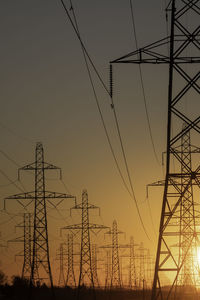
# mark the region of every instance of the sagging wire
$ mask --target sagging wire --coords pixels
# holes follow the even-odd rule
[[[87,57],[104,88],[110,97],[111,103],[111,107],[113,110],[116,126],[120,142],[123,157],[128,177],[131,189],[131,193],[129,190],[124,179],[123,181],[129,192],[129,193],[134,200],[139,218],[142,225],[144,231],[148,239],[150,240],[148,234],[141,216],[137,202],[133,188],[132,180],[131,179],[127,161],[125,152],[122,140],[121,132],[120,131],[119,124],[117,116],[115,109],[112,95],[104,83],[88,53],[82,40],[80,36],[79,31],[76,26],[77,26],[77,21],[73,22],[71,17],[63,1],[64,0],[60,0],[65,11],[76,34],[81,44],[85,59],[87,55]],[[70,0],[71,4],[71,8],[69,8],[73,11],[73,15],[76,21],[76,18],[72,4],[71,0]],[[99,102],[98,104],[99,110],[101,117],[102,120],[104,120],[100,109]],[[89,70],[90,78],[91,76],[90,71],[87,62],[87,69]],[[94,88],[93,91],[96,96],[96,92]],[[113,151],[111,144],[110,147]],[[120,175],[122,178],[124,177]],[[93,83],[93,81],[90,82]],[[107,128],[106,131],[107,133]]]

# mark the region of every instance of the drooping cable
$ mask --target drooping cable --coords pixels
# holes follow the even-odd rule
[[[99,100],[97,95],[92,77],[88,63],[85,50],[86,51],[85,47],[83,47],[83,43],[81,43],[81,46],[84,59],[88,75],[92,89],[97,107],[100,117],[104,130],[112,155],[116,165],[116,167],[121,178],[126,189],[130,195],[131,195],[130,191],[127,185],[124,177],[121,170],[111,142],[107,128],[105,122],[102,111],[100,105]],[[76,30],[81,41],[81,39],[78,24],[77,20],[72,3],[72,1],[70,0],[71,8],[71,12],[72,10],[75,26]],[[102,80],[101,80],[102,82],[104,81]]]
[[[157,162],[160,166],[160,163],[156,152],[155,145],[152,132],[150,120],[147,106],[147,102],[145,90],[144,85],[144,83],[143,76],[141,66],[139,63],[139,70],[141,85],[143,97],[143,100],[145,109],[145,113],[147,121],[150,138],[153,150],[154,155]],[[133,9],[132,0],[130,0],[130,4],[131,16],[133,28],[135,44],[136,46],[136,50],[140,49],[138,47],[138,46],[136,30],[135,22],[134,18]]]
[[[103,86],[109,95],[111,100],[111,107],[113,110],[116,126],[118,134],[122,152],[123,157],[127,173],[131,189],[131,193],[129,192],[135,203],[138,215],[143,229],[148,239],[150,239],[149,237],[143,221],[142,218],[135,195],[129,169],[125,152],[122,140],[121,132],[120,131],[119,124],[117,116],[114,105],[113,98],[112,98],[108,89],[104,83],[97,70],[89,55],[87,50],[83,43],[78,30],[77,30],[76,26],[72,20],[66,7],[63,1],[64,0],[60,0],[68,17],[75,32],[80,42],[85,55],[86,55],[95,71],[100,81],[103,85]],[[71,4],[71,9],[73,9],[73,7]]]

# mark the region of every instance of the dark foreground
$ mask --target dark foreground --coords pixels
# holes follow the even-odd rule
[[[51,290],[46,287],[44,289],[43,287],[39,288],[34,288],[30,295],[30,290],[27,288],[21,287],[5,286],[0,288],[0,300],[52,300],[73,300],[77,299],[77,290],[69,288],[54,288],[55,298],[52,294]],[[97,289],[94,291],[90,289],[82,288],[79,294],[79,300],[124,300],[135,300],[133,299],[142,300],[149,300],[151,294],[149,290],[143,291],[136,291],[125,289],[117,289],[113,290]]]
[[[64,288],[54,287],[54,295],[49,288],[45,287],[34,288],[30,291],[29,287],[19,286],[18,287],[6,285],[0,287],[0,300],[75,300],[79,299],[80,300],[151,300],[151,290],[139,290],[117,289],[95,289],[95,291],[84,287],[80,291],[79,298],[77,294],[77,289],[72,289],[68,287]],[[179,295],[176,295],[175,300],[200,300],[200,294],[196,292],[191,293],[179,292]],[[169,299],[174,299],[173,295]],[[165,294],[163,298],[166,299]]]

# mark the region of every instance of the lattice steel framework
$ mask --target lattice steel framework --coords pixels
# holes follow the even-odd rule
[[[145,252],[146,248],[145,250],[143,243],[141,241],[139,248],[138,247],[139,253],[139,282],[138,282],[140,290],[141,289],[143,289],[144,285],[145,282],[146,284],[146,277],[145,260]]]
[[[117,222],[118,221],[114,220],[112,225],[112,229],[105,233],[111,235],[112,240],[112,244],[111,246],[104,246],[104,248],[108,248],[110,247],[112,250],[112,264],[111,281],[111,287],[121,287],[121,280],[120,271],[119,252],[118,235],[124,232],[119,231],[117,227]]]
[[[162,208],[161,213],[159,234],[156,259],[152,295],[152,300],[159,299],[169,299],[173,296],[176,286],[179,281],[181,275],[183,264],[179,263],[180,257],[180,253],[174,245],[179,244],[180,228],[180,210],[183,197],[191,186],[195,186],[200,187],[200,167],[197,161],[192,170],[187,169],[187,173],[183,174],[181,167],[183,163],[181,155],[175,151],[176,147],[180,145],[182,137],[189,132],[191,133],[191,138],[197,138],[200,132],[200,119],[198,103],[200,92],[200,87],[199,83],[200,73],[199,69],[200,59],[199,53],[200,47],[200,0],[170,0],[167,9],[167,13],[171,14],[170,31],[170,35],[154,43],[130,53],[112,62],[112,63],[163,64],[169,66],[168,103],[167,140],[166,173]],[[190,102],[189,110],[185,110],[184,101],[187,98]],[[191,243],[199,233],[193,228]],[[167,282],[165,278],[168,278],[169,289],[164,288]],[[173,158],[177,169],[173,170]],[[187,180],[188,184],[183,185],[183,180]],[[179,221],[177,222],[177,215],[179,212]],[[187,125],[183,128],[183,121]]]
[[[183,265],[180,272],[180,282],[178,282],[179,285],[183,285],[187,286],[194,285],[195,287],[195,278],[193,269],[194,267],[194,253],[196,246],[196,238],[194,239],[193,235],[196,230],[196,226],[195,209],[193,193],[193,187],[191,183],[190,177],[187,176],[187,173],[192,171],[191,152],[190,132],[188,132],[182,136],[181,151],[181,157],[182,161],[181,168],[181,173],[186,176],[181,177],[181,187],[183,195],[181,200],[180,213],[180,247],[179,248],[181,252],[180,255],[180,259],[179,266]],[[184,192],[185,187],[188,189]],[[183,127],[183,128],[187,125],[184,125]]]
[[[34,201],[34,221],[33,240],[33,244],[32,263],[31,270],[30,287],[39,283],[45,282],[51,286],[52,291],[52,295],[54,296],[53,287],[53,282],[50,263],[49,254],[48,232],[47,223],[47,214],[46,201],[55,208],[58,205],[66,198],[76,198],[73,196],[62,193],[52,192],[46,191],[45,186],[45,172],[49,170],[59,170],[61,175],[61,169],[55,166],[44,161],[44,152],[43,147],[41,142],[36,143],[35,158],[34,162],[23,167],[19,169],[19,175],[21,170],[25,171],[29,170],[34,171],[35,175],[35,190],[32,192],[28,192],[11,196],[4,199],[15,199],[26,208]],[[29,201],[26,205],[22,204],[22,200]],[[58,203],[53,203],[50,201],[58,199]]]
[[[31,248],[32,243],[32,239],[31,228],[32,227],[31,222],[31,214],[29,213],[24,213],[23,216],[23,222],[19,223],[21,224],[16,225],[16,228],[23,228],[23,236],[18,237],[12,240],[7,241],[10,242],[19,242],[23,243],[23,253],[21,250],[20,253],[16,254],[15,257],[23,257],[22,273],[21,277],[28,280],[30,279],[31,271],[31,259],[32,255],[31,251],[32,247]]]
[[[93,277],[94,285],[97,287],[99,287],[99,283],[97,271],[98,268],[97,263],[97,246],[96,244],[92,244],[91,251],[91,264]]]
[[[136,272],[135,253],[135,248],[136,244],[134,243],[134,239],[131,235],[130,240],[130,258],[129,258],[130,260],[129,265],[130,263],[129,268],[129,288],[131,289],[136,288],[137,282]]]
[[[88,202],[88,195],[87,190],[83,190],[82,195],[82,200],[81,204],[77,204],[71,209],[80,209],[82,213],[81,214],[82,221],[81,224],[77,224],[71,225],[61,228],[61,230],[65,229],[73,231],[81,231],[81,242],[80,265],[80,271],[78,284],[77,299],[79,299],[80,295],[80,291],[81,287],[83,284],[88,285],[94,290],[94,280],[92,267],[91,256],[91,248],[90,235],[90,231],[94,231],[98,230],[98,232],[102,230],[103,229],[107,229],[108,227],[107,226],[90,223],[89,218],[89,210],[92,209],[99,209],[98,207]],[[94,294],[94,299],[95,297],[95,292]]]
[[[105,288],[106,288],[110,287],[111,283],[111,265],[112,267],[111,258],[111,250],[109,249],[107,249],[106,252],[105,268]]]
[[[74,269],[74,258],[73,241],[73,234],[68,234],[67,237],[67,274],[66,285],[69,286],[76,286],[76,283]]]
[[[31,246],[32,242],[31,229],[31,214],[29,213],[24,213],[24,260],[22,270],[22,278],[30,279],[31,271],[31,250],[32,250]]]
[[[58,286],[62,286],[61,287],[65,286],[64,268],[64,254],[63,243],[60,244],[59,253],[59,273]]]

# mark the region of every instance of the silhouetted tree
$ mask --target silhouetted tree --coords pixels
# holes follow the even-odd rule
[[[19,277],[21,276],[14,275],[13,277],[12,275],[12,285],[15,287],[20,287],[18,288],[23,287],[28,287],[29,283],[29,281],[27,279],[23,278]]]
[[[0,272],[0,285],[4,285],[7,281],[7,277],[3,271],[1,269]]]

